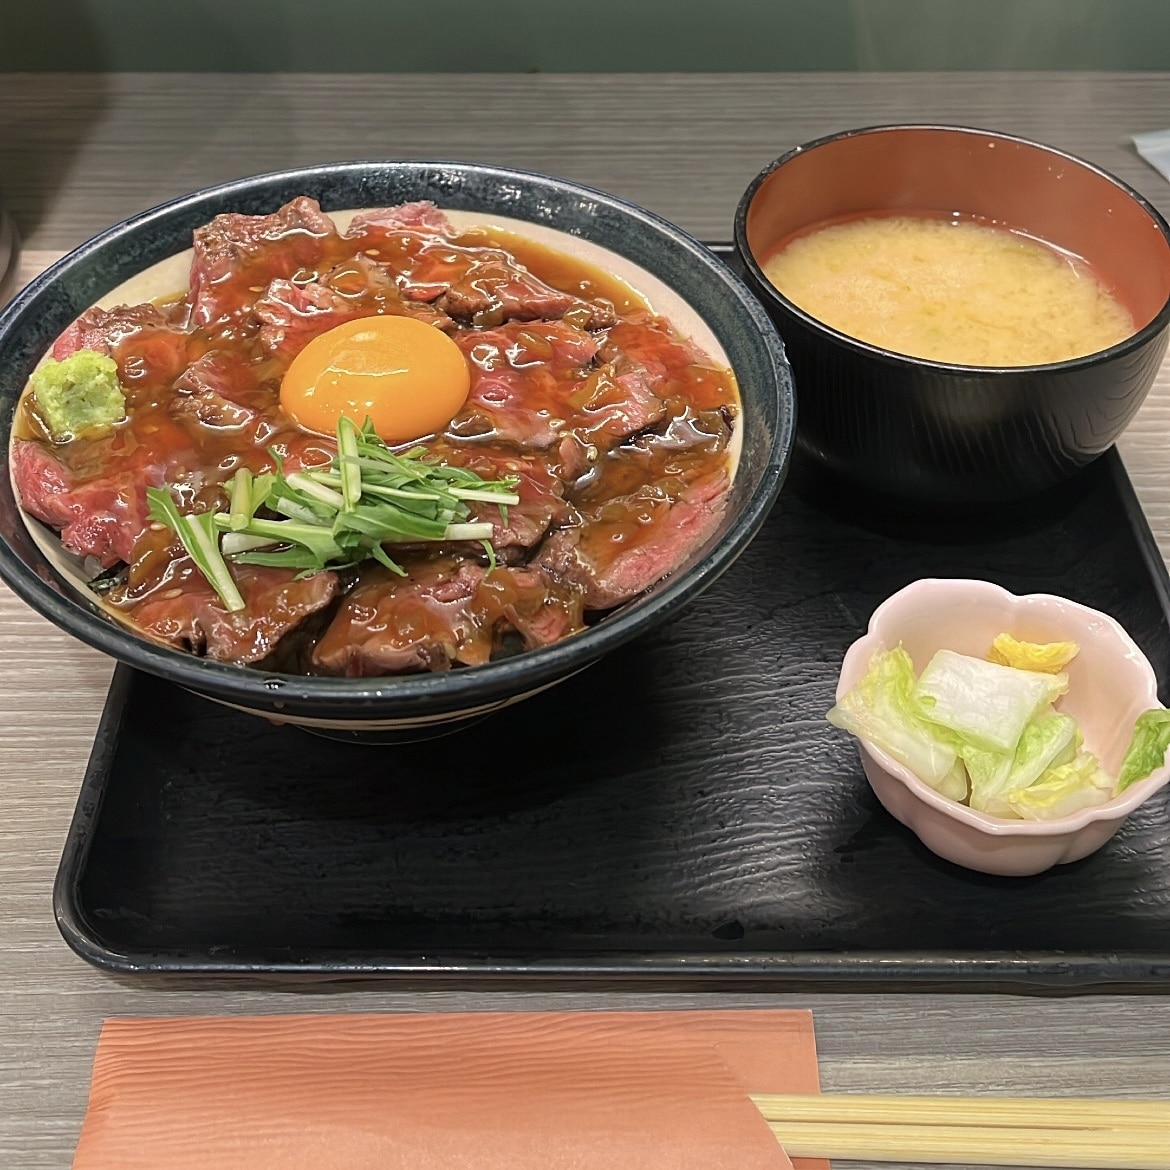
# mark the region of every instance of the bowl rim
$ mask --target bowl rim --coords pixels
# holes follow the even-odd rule
[[[908,367],[973,378],[1077,370],[1138,350],[1170,324],[1170,294],[1156,315],[1141,329],[1109,347],[1059,362],[992,366],[945,362],[906,354],[855,338],[812,316],[786,297],[767,277],[747,241],[747,217],[756,193],[773,173],[797,157],[836,142],[865,135],[898,132],[936,131],[988,137],[1037,150],[1082,168],[1109,182],[1144,211],[1170,248],[1170,223],[1143,195],[1119,177],[1077,155],[1024,136],[967,125],[929,122],[880,124],[848,129],[802,143],[781,154],[757,173],[739,199],[733,222],[734,245],[758,295],[801,322],[806,328],[829,336],[834,342],[867,358],[903,369]]]
[[[795,434],[795,403],[790,367],[775,327],[750,289],[715,253],[668,220],[617,195],[536,171],[451,160],[363,159],[289,168],[229,180],[168,200],[114,224],[69,252],[20,290],[0,312],[0,340],[18,326],[29,305],[63,274],[95,254],[158,222],[189,220],[204,205],[255,195],[293,183],[323,184],[341,177],[357,178],[386,170],[418,175],[457,173],[484,181],[529,183],[548,192],[593,201],[642,224],[685,256],[697,275],[723,283],[752,324],[776,383],[777,415],[757,487],[718,542],[683,573],[665,577],[637,600],[577,635],[512,657],[470,668],[414,675],[353,678],[289,674],[218,662],[150,641],[52,588],[0,537],[0,578],[31,607],[71,635],[118,660],[220,701],[289,718],[299,715],[362,721],[435,715],[498,705],[565,678],[677,613],[732,565],[764,523],[786,478]]]
[[[1170,781],[1170,764],[1165,761],[1161,766],[1108,801],[1056,819],[1036,821],[998,817],[975,810],[942,795],[878,746],[857,736],[859,745],[880,768],[902,783],[919,801],[951,819],[993,837],[1049,838],[1079,831],[1099,821],[1121,821]],[[900,610],[914,606],[921,592],[946,590],[969,597],[993,597],[1014,606],[1026,603],[1056,605],[1085,619],[1104,625],[1146,676],[1150,708],[1159,706],[1157,678],[1152,665],[1123,626],[1108,614],[1063,596],[1047,593],[1016,594],[992,582],[973,578],[919,578],[886,598],[872,613],[866,632],[846,649],[835,694],[838,700],[845,691],[846,666],[868,661],[875,651],[889,643],[883,632],[884,623],[894,621]]]

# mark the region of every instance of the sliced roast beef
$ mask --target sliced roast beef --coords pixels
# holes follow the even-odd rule
[[[124,463],[117,470],[81,482],[43,445],[33,441],[16,441],[10,453],[10,469],[24,510],[59,531],[64,548],[80,557],[95,556],[104,568],[130,559],[135,542],[147,525],[146,486],[161,486],[165,478],[161,469]]]
[[[565,483],[572,484],[589,474],[596,460],[598,452],[576,435],[569,434],[562,439],[557,448],[557,460],[554,466],[559,477]]]
[[[261,343],[267,350],[291,360],[312,339],[337,325],[370,313],[322,283],[295,284],[286,279],[278,278],[271,281],[265,291],[255,303],[253,311],[262,324],[258,337]]]
[[[570,293],[558,290],[543,282],[502,249],[483,246],[464,246],[445,239],[430,239],[417,249],[399,281],[406,299],[433,301],[454,319],[486,328],[510,321],[558,320],[573,311],[588,328],[603,328],[615,319],[610,305],[586,301]]]
[[[535,547],[553,525],[568,524],[576,515],[565,499],[563,484],[542,459],[474,449],[442,454],[446,461],[468,468],[487,481],[515,477],[518,481],[515,491],[521,500],[518,504],[504,506],[483,502],[470,503],[472,521],[489,522],[493,525],[492,546],[507,561],[511,553]]]
[[[656,428],[652,434],[638,437],[632,445],[646,451],[704,453],[713,456],[727,449],[733,433],[733,415],[723,410],[697,410],[685,409],[670,417],[665,424]]]
[[[455,665],[481,665],[512,636],[527,650],[548,644],[583,628],[580,590],[552,581],[540,568],[499,566],[489,572],[477,564],[448,556],[412,564],[406,579],[381,569],[364,574],[362,582],[348,594],[313,652],[313,664],[320,672],[358,677],[448,669]]]
[[[364,253],[360,253],[332,267],[319,278],[320,283],[350,302],[360,302],[369,306],[371,312],[411,315],[430,321],[448,321],[445,315],[428,305],[403,300],[395,275],[390,269]]]
[[[272,452],[279,456],[285,472],[325,468],[330,465],[336,453],[336,444],[333,439],[297,430],[290,429],[279,432],[266,447],[271,460],[261,470],[275,470],[276,461],[271,459]]]
[[[675,501],[658,489],[648,488],[629,496],[616,498],[587,513],[581,526],[555,531],[545,542],[535,563],[556,579],[576,585],[583,591],[586,610],[606,610],[639,594],[683,564],[717,529],[726,503],[728,477],[724,471],[689,485]]]
[[[568,420],[573,432],[586,442],[605,450],[658,424],[666,415],[666,405],[652,392],[642,370],[633,370],[619,374],[608,364],[593,371],[568,398],[577,413]]]
[[[366,572],[362,582],[343,599],[342,606],[313,651],[313,665],[323,673],[360,677],[447,669],[460,658],[461,650],[474,639],[478,630],[469,606],[482,579],[483,569],[474,563],[443,559],[415,565],[406,579],[381,568]]]
[[[194,362],[174,383],[176,395],[172,409],[178,414],[195,418],[202,424],[219,429],[238,429],[256,424],[260,412],[274,404],[276,395],[274,388],[261,382],[259,368],[232,350],[210,350]]]
[[[518,635],[523,649],[532,649],[551,644],[583,629],[583,599],[581,590],[567,583],[555,581],[542,569],[536,566],[518,567],[500,566],[486,576],[480,587],[481,608],[486,620],[492,624],[495,645],[505,642],[511,630]]]
[[[454,229],[445,215],[431,201],[415,201],[388,208],[365,210],[355,216],[346,232],[346,237],[365,236],[375,233],[406,230],[446,236],[454,234]]]
[[[247,665],[269,656],[282,638],[306,618],[329,604],[338,592],[337,574],[325,571],[300,579],[293,571],[255,566],[232,566],[232,574],[246,603],[246,609],[233,613],[226,610],[217,594],[197,571],[179,572],[171,579],[179,583],[154,593],[128,611],[136,624],[153,637],[180,648],[221,661]]]
[[[169,385],[189,361],[190,336],[180,323],[151,303],[132,307],[122,306],[108,310],[93,308],[81,315],[55,342],[52,353],[53,359],[64,360],[83,348],[116,358],[119,366],[119,377],[133,399],[143,389],[161,389]]]
[[[720,369],[690,341],[679,336],[668,321],[659,317],[642,316],[619,322],[608,331],[601,353],[601,360],[612,362],[617,372],[636,370],[641,373],[649,389],[661,398],[667,398],[680,389],[684,381],[689,384],[694,378],[695,368],[715,370]]]
[[[505,553],[514,549],[528,550],[536,546],[552,526],[568,523],[573,511],[563,497],[563,485],[542,463],[525,461],[509,474],[517,475],[519,481],[515,489],[521,501],[505,509],[506,517],[497,506],[480,504],[473,510],[473,519],[490,519],[493,524],[492,542],[497,551]]]
[[[526,449],[544,450],[558,440],[575,410],[570,398],[588,376],[588,367],[598,349],[598,342],[591,334],[560,322],[510,323],[492,330],[460,332],[455,339],[469,361],[472,377],[468,402],[448,429],[457,437],[490,436]]]
[[[455,320],[488,326],[507,321],[550,320],[562,318],[567,311],[582,304],[579,299],[545,285],[530,275],[513,268],[500,271],[484,271],[488,266],[482,263],[473,266],[462,278],[450,284],[436,303]],[[592,313],[589,322],[594,323]]]
[[[433,306],[404,301],[392,276],[369,257],[359,256],[331,269],[316,281],[298,284],[282,278],[272,280],[254,306],[254,314],[262,324],[258,335],[261,344],[271,353],[288,361],[317,336],[336,326],[358,318],[382,314],[410,316],[445,329],[452,324],[449,316]]]
[[[561,322],[510,322],[492,330],[466,330],[459,333],[456,339],[475,367],[485,372],[510,368],[520,370],[546,368],[558,378],[576,381],[591,364],[599,349],[599,341],[592,333]]]
[[[388,236],[408,233],[416,238],[406,247],[397,247],[397,262],[402,265],[400,283],[405,300],[434,302],[453,319],[486,327],[512,320],[557,320],[574,310],[590,328],[603,328],[615,319],[610,305],[594,303],[548,285],[502,248],[454,242],[455,230],[443,213],[426,201],[361,213],[352,220],[345,236],[377,245]]]
[[[153,303],[134,306],[121,306],[108,310],[95,307],[86,311],[59,336],[52,349],[52,357],[60,362],[81,349],[89,349],[109,356],[123,338],[145,329],[171,329],[171,322]]]
[[[226,321],[248,309],[274,278],[290,278],[303,268],[315,272],[329,254],[330,246],[339,240],[332,221],[322,213],[315,199],[298,197],[271,215],[253,216],[234,213],[221,214],[194,233],[194,252],[190,281],[191,324],[198,328]]]
[[[613,365],[592,366],[599,344],[594,335],[561,322],[509,323],[495,330],[469,331],[455,337],[469,360],[473,376],[467,404],[448,429],[458,437],[490,436],[529,450],[544,450],[571,435],[579,437],[583,446],[605,450],[659,423],[666,415],[665,403],[652,392],[641,369],[616,370]]]

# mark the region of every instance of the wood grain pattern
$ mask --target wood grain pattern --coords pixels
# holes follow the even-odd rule
[[[448,157],[524,166],[587,182],[639,201],[705,238],[727,238],[737,196],[758,167],[794,143],[846,127],[909,119],[963,122],[1030,135],[1082,155],[1130,181],[1168,214],[1170,186],[1134,154],[1127,135],[1168,124],[1170,75],[1043,75],[451,76],[202,76],[136,74],[103,76],[0,75],[0,199],[13,211],[36,264],[133,212],[210,182],[294,164],[355,157]],[[64,946],[51,919],[51,885],[111,670],[109,661],[57,631],[0,587],[0,1120],[0,1165],[31,1170],[65,1170],[80,1127],[97,1033],[104,1016],[306,1011],[793,1006],[813,1008],[826,1091],[1170,1096],[1170,996],[1039,999],[992,995],[687,993],[436,989],[413,987],[291,989],[120,981],[87,967]],[[1170,555],[1170,370],[1166,370],[1120,445],[1164,557]]]

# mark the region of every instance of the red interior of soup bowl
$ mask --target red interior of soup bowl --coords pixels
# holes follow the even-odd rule
[[[760,184],[746,213],[746,235],[752,253],[761,264],[782,242],[813,224],[884,210],[924,211],[973,215],[1038,238],[1083,258],[1130,312],[1139,331],[1151,322],[1170,300],[1170,244],[1155,212],[1136,194],[1105,173],[1049,147],[981,130],[925,126],[871,128],[813,143],[782,157]]]

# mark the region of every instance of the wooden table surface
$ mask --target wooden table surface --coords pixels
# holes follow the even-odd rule
[[[357,157],[442,158],[521,166],[581,181],[647,205],[703,239],[727,238],[738,195],[761,165],[798,142],[848,127],[899,121],[957,122],[1019,133],[1080,154],[1125,179],[1170,216],[1170,185],[1134,153],[1129,135],[1170,125],[1170,74],[565,75],[137,75],[0,75],[0,200],[15,216],[24,237],[26,274],[120,218],[209,183],[291,165]],[[799,1006],[814,1010],[824,1086],[827,1090],[1170,1096],[1170,983],[1164,995],[1049,997],[961,994],[676,992],[624,989],[556,993],[516,986],[492,991],[389,987],[299,990],[251,985],[167,985],[112,977],[87,966],[66,947],[53,924],[52,883],[113,664],[55,629],[0,587],[0,1165],[10,1169],[68,1167],[84,1109],[95,1040],[104,1017],[134,1015],[490,1009]],[[1163,554],[1170,557],[1170,369],[1165,370],[1120,447]]]

